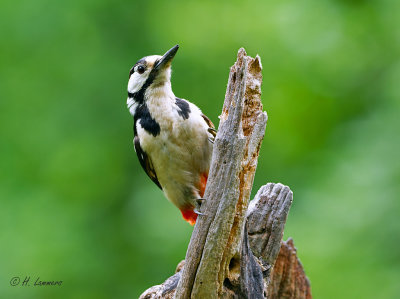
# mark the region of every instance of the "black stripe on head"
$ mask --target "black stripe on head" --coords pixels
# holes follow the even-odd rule
[[[181,109],[177,111],[179,112],[178,113],[184,120],[189,118],[189,115],[191,111],[189,106],[188,102],[182,99],[176,97],[176,99],[175,104]]]
[[[134,67],[135,69],[134,65],[130,70],[129,75],[129,79],[134,72]]]
[[[151,117],[150,113],[146,104],[142,102],[135,111],[134,118],[134,135],[137,136],[137,132],[136,125],[138,121],[145,131],[146,131],[150,134],[151,134],[155,137],[160,134],[160,126],[156,121],[156,120]]]

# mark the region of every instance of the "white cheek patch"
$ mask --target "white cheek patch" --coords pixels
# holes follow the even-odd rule
[[[131,76],[128,83],[128,90],[130,93],[134,93],[140,90],[144,83],[145,83],[150,71],[149,70],[142,74],[141,74],[134,72]]]
[[[154,55],[150,56],[145,56],[147,57],[141,59],[144,59],[147,66],[147,68],[143,74],[139,74],[137,70],[137,67],[135,67],[135,71],[131,76],[128,83],[128,92],[133,93],[138,92],[142,87],[146,81],[156,60],[160,59],[162,56],[157,55]]]

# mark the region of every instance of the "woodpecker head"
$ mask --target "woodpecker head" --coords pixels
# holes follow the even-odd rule
[[[130,98],[139,103],[144,101],[146,90],[164,86],[165,85],[170,86],[171,67],[171,63],[180,45],[175,45],[162,56],[157,55],[147,56],[139,60],[131,69],[129,74],[128,91],[128,99]]]

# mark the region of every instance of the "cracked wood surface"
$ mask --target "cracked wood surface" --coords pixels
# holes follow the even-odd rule
[[[249,242],[253,253],[259,260],[262,266],[262,270],[264,275],[264,287],[266,290],[270,282],[270,273],[280,250],[284,229],[288,214],[290,208],[293,200],[293,194],[290,188],[279,183],[277,184],[269,183],[259,189],[255,197],[251,202],[247,211]]]
[[[231,68],[224,104],[220,118],[220,124],[214,145],[212,162],[205,194],[206,200],[202,207],[202,211],[205,215],[199,217],[193,231],[186,257],[186,263],[176,291],[176,298],[218,298],[224,294],[224,282],[232,269],[237,270],[238,267],[229,267],[236,262],[232,258],[240,259],[241,242],[242,238],[244,219],[247,208],[257,162],[259,149],[264,136],[267,117],[266,113],[262,111],[261,96],[261,63],[259,57],[253,58],[247,56],[243,48],[238,51],[237,61]]]
[[[267,290],[267,295],[269,299],[289,299],[293,298],[300,299],[311,299],[311,289],[309,280],[305,274],[303,267],[297,256],[297,251],[291,238],[289,238],[286,242],[282,242],[279,254],[276,260],[271,274],[270,283]]]
[[[230,272],[224,283],[225,290],[220,297],[229,298],[259,298],[255,296],[248,296],[248,294],[260,294],[258,280],[253,278],[261,274],[263,279],[263,293],[261,298],[277,299],[282,298],[311,299],[311,290],[309,281],[297,256],[292,238],[285,242],[281,242],[283,233],[284,227],[293,198],[293,194],[289,187],[279,184],[269,183],[260,188],[256,195],[249,205],[247,213],[247,221],[243,236],[241,256],[240,262],[233,258]],[[142,294],[141,299],[173,298],[174,292],[181,276],[179,271],[160,285],[152,287]],[[177,271],[182,270],[184,261],[177,266]]]

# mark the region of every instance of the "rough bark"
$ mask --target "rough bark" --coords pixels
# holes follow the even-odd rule
[[[279,252],[285,224],[287,217],[293,198],[293,194],[289,187],[279,184],[268,183],[260,188],[255,197],[251,202],[247,212],[247,216],[249,228],[248,232],[249,236],[250,246],[254,254],[261,262],[264,275],[265,290],[267,288],[270,280],[270,271],[274,264]]]
[[[230,273],[240,272],[241,277],[240,281],[244,285],[238,287],[239,276],[232,276],[224,283],[230,286],[221,297],[236,298],[258,298],[246,296],[246,289],[252,288],[253,293],[259,286],[259,279],[251,279],[262,274],[263,278],[263,297],[271,299],[290,298],[311,299],[311,290],[309,281],[296,254],[296,249],[291,238],[281,243],[284,227],[293,198],[293,193],[288,187],[281,184],[268,183],[260,188],[255,197],[250,203],[247,213],[247,221],[243,236],[241,261],[230,266],[238,269]],[[140,298],[145,299],[172,298],[182,273],[178,272],[163,283],[147,290]],[[183,268],[184,261],[177,266],[177,272]]]
[[[267,184],[261,188],[248,209],[248,205],[262,139],[263,139],[268,115],[262,111],[261,96],[261,85],[262,79],[260,57],[252,58],[246,55],[245,50],[240,48],[236,62],[231,69],[218,131],[214,144],[213,156],[205,194],[206,199],[201,208],[202,215],[197,219],[188,248],[184,267],[162,284],[148,289],[140,298],[254,298],[265,298],[269,290],[271,269],[279,252],[284,226],[292,200],[292,193],[289,188],[280,184]]]
[[[291,298],[302,299],[311,299],[311,292],[310,283],[296,254],[296,250],[293,241],[290,237],[286,242],[282,242],[282,245],[271,275],[271,282],[268,287],[267,292],[269,299],[287,299]]]
[[[218,298],[228,291],[224,289],[224,282],[231,277],[235,283],[240,274],[240,267],[233,266],[240,262],[241,243],[245,213],[247,208],[257,162],[259,149],[264,135],[267,118],[266,113],[262,111],[261,96],[261,64],[258,55],[255,59],[246,55],[244,49],[239,49],[237,61],[231,68],[228,85],[218,131],[214,144],[213,156],[205,194],[206,199],[202,211],[205,215],[199,217],[193,231],[186,257],[186,262],[177,289],[176,298]]]

